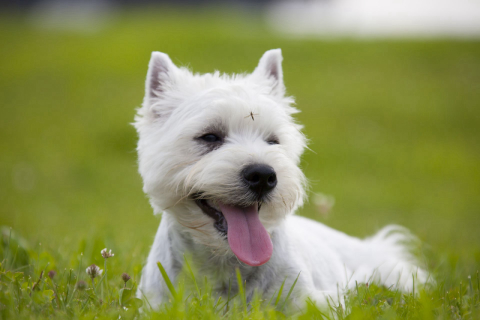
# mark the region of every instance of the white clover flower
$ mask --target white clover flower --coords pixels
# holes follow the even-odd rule
[[[111,248],[107,253],[107,248],[103,248],[105,249],[101,250],[101,255],[104,256],[102,257],[106,259],[114,256],[114,253],[113,255]]]
[[[103,272],[99,267],[94,264],[93,264],[86,269],[86,273],[93,279],[98,276],[101,276]]]

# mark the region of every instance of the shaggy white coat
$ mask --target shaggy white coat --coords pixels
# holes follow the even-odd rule
[[[168,298],[168,292],[157,266],[159,260],[174,282],[184,263],[184,254],[188,252],[202,275],[206,275],[219,293],[226,294],[231,279],[232,289],[236,291],[235,268],[239,268],[246,283],[247,297],[251,297],[255,289],[269,296],[276,292],[286,277],[285,287],[289,288],[300,272],[294,295],[299,302],[307,296],[323,304],[329,295],[335,300],[339,290],[354,286],[355,282],[376,281],[387,286],[396,285],[403,290],[413,289],[412,273],[416,275],[418,283],[426,281],[426,273],[419,268],[404,244],[409,238],[407,230],[389,225],[372,237],[362,240],[352,237],[311,220],[294,215],[295,210],[302,205],[305,194],[305,178],[299,167],[300,158],[306,145],[306,140],[292,115],[299,111],[293,107],[294,99],[285,95],[281,63],[281,51],[277,49],[265,52],[253,74],[244,75],[206,74],[192,74],[188,69],[176,67],[165,53],[152,53],[147,76],[145,97],[134,123],[139,135],[138,149],[139,170],[144,182],[144,189],[156,214],[162,213],[162,219],[141,278],[137,295],[148,300],[153,307],[157,307]],[[250,204],[238,175],[245,164],[264,163],[274,168],[278,182],[268,202],[261,204],[260,220],[269,233],[273,243],[273,255],[267,263],[258,267],[251,267],[238,261],[224,238],[214,227],[214,220],[203,213],[190,196],[200,191],[209,199],[246,205]],[[226,135],[225,141],[220,148],[210,151],[197,138],[213,128],[224,130]],[[275,146],[266,142],[273,136],[281,142]]]

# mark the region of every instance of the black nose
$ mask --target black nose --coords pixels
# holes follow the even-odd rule
[[[254,164],[246,166],[243,170],[242,175],[243,179],[251,191],[255,193],[258,197],[262,197],[274,189],[277,183],[276,174],[273,168],[267,165],[263,164]]]

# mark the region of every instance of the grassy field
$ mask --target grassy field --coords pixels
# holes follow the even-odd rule
[[[467,317],[478,314],[478,287],[474,281],[480,264],[480,43],[457,41],[371,41],[294,39],[284,38],[267,29],[258,16],[201,10],[183,11],[155,8],[150,10],[116,12],[101,30],[85,33],[37,28],[26,16],[13,13],[0,15],[0,111],[0,225],[9,226],[3,229],[3,246],[0,250],[3,269],[21,271],[31,277],[29,287],[38,279],[40,270],[56,270],[60,288],[68,288],[66,275],[71,267],[86,280],[85,267],[93,263],[103,266],[100,250],[106,246],[116,253],[109,270],[118,278],[109,278],[110,287],[121,288],[120,274],[127,271],[136,280],[158,224],[158,217],[153,216],[136,169],[135,132],[131,124],[136,109],[142,101],[144,80],[150,52],[156,50],[168,53],[176,64],[190,66],[195,72],[245,72],[253,70],[264,50],[281,47],[284,55],[284,77],[289,94],[295,96],[311,149],[305,153],[302,166],[310,180],[312,201],[315,192],[333,196],[336,204],[330,214],[321,214],[311,200],[299,213],[356,236],[367,236],[390,222],[409,227],[424,243],[421,257],[435,274],[442,286],[417,299],[445,299],[444,293],[461,301],[464,294],[473,300],[445,315]],[[419,314],[397,311],[408,301],[396,296],[397,307],[392,313],[375,305],[371,317],[426,317]],[[362,309],[364,286],[352,295],[358,299],[357,307]],[[6,270],[0,280],[1,292],[8,292],[6,282]],[[118,314],[105,307],[97,310],[118,318]],[[90,301],[85,308],[90,316],[96,312]],[[435,300],[431,307],[420,309],[430,313],[440,301]],[[53,289],[44,276],[43,291]],[[374,287],[386,298],[392,292]],[[271,307],[266,313],[279,316]],[[206,297],[205,307],[215,297]],[[76,280],[69,280],[72,289]]]

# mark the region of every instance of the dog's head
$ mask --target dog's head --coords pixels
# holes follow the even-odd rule
[[[156,214],[165,211],[172,215],[193,240],[211,248],[216,254],[229,254],[233,252],[241,261],[253,266],[260,265],[268,261],[272,253],[272,243],[268,232],[281,223],[285,217],[303,203],[305,178],[298,166],[305,144],[305,138],[301,131],[301,126],[295,123],[291,115],[298,111],[293,107],[293,98],[285,96],[281,60],[281,50],[267,50],[252,74],[230,76],[217,73],[199,75],[175,66],[166,54],[154,52],[150,60],[146,83],[146,91],[143,105],[138,111],[135,124],[139,134],[138,150],[139,156],[139,170],[144,182],[144,190],[149,196]]]

